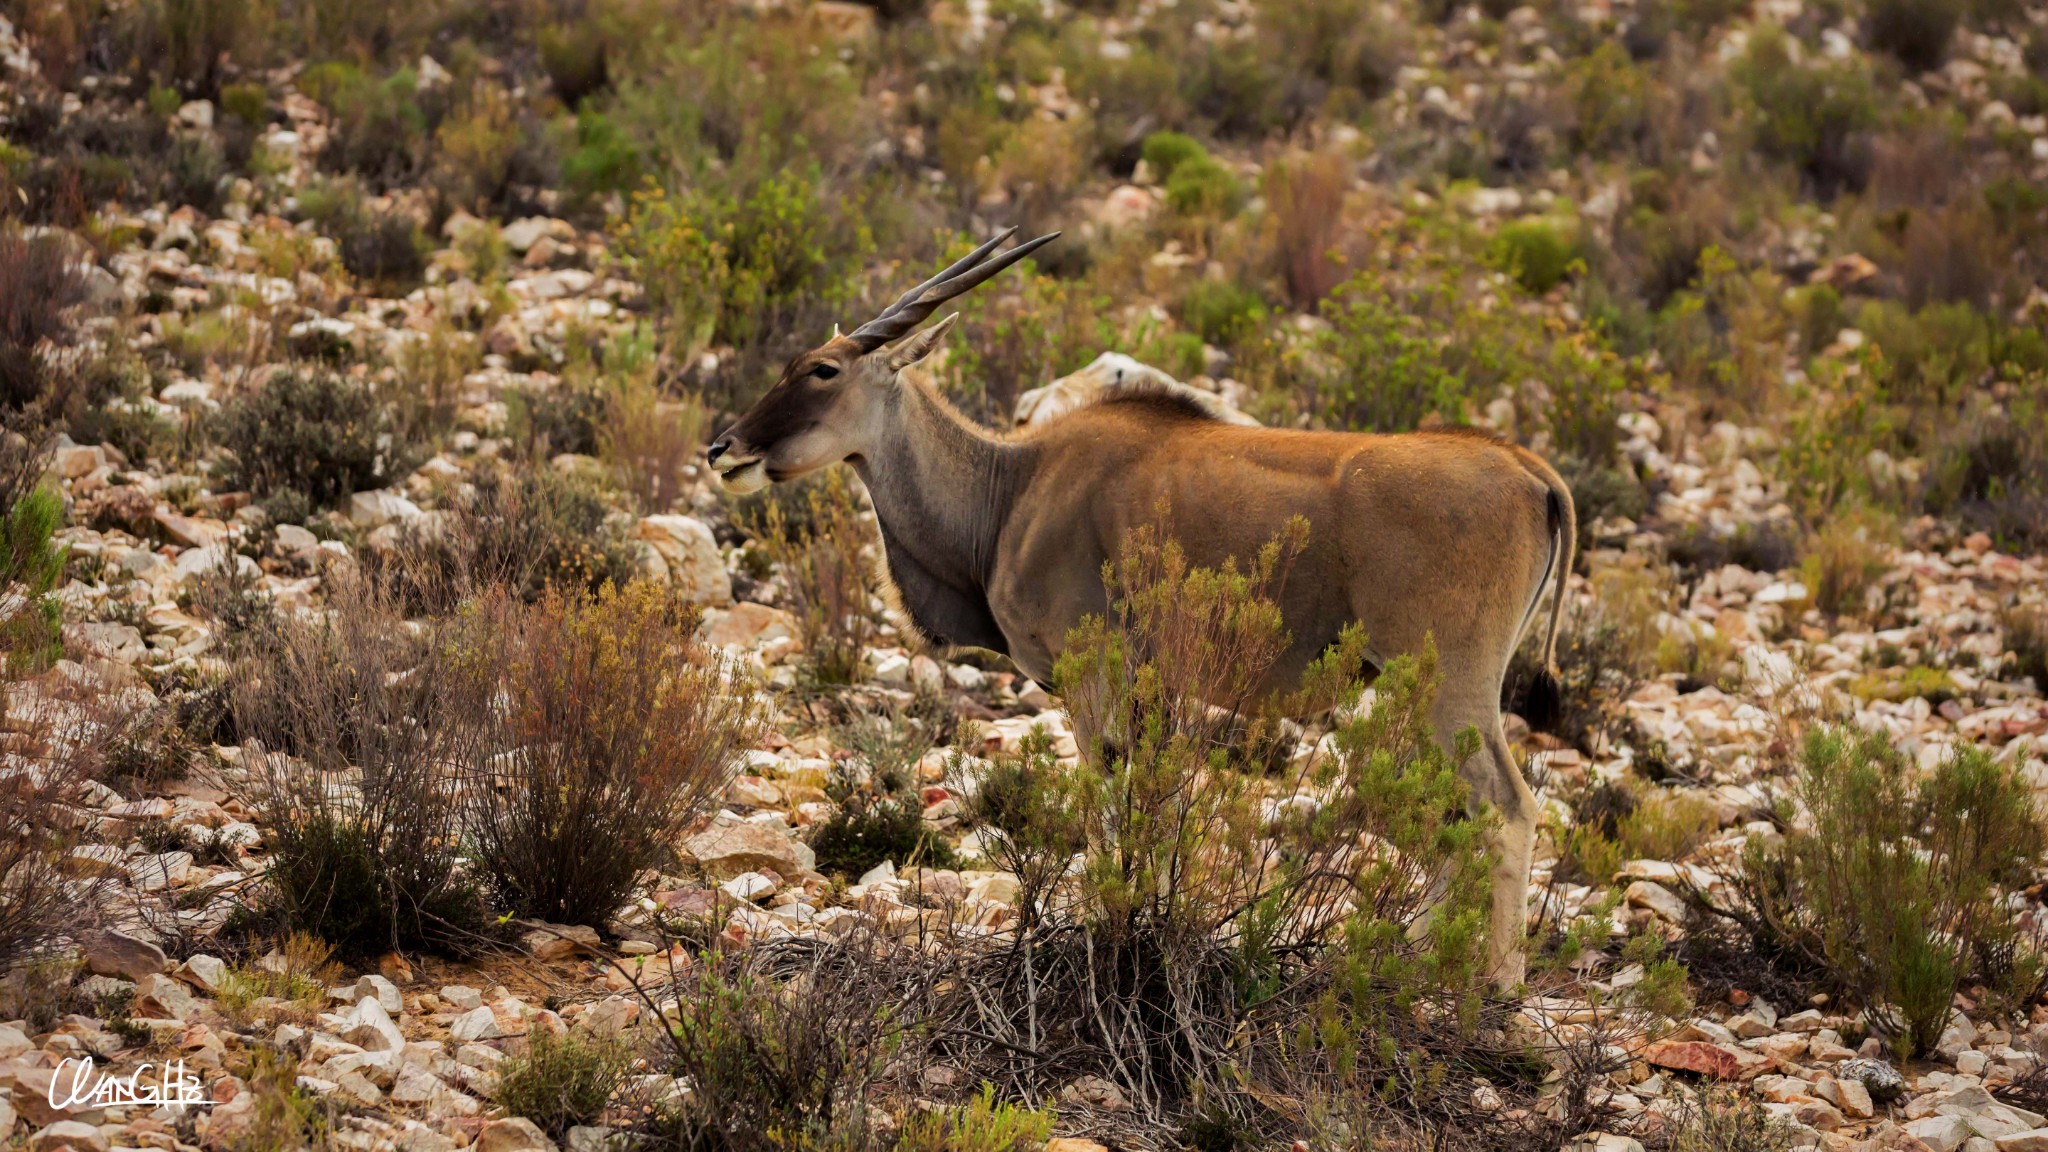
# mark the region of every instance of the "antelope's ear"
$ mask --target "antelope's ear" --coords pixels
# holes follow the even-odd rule
[[[958,313],[953,313],[934,324],[910,335],[886,352],[889,371],[894,372],[923,359],[933,351],[958,318]]]

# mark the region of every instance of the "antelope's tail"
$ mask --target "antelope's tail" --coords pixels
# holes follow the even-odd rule
[[[1546,519],[1552,542],[1551,561],[1546,575],[1551,585],[1550,615],[1543,644],[1540,670],[1524,701],[1525,718],[1535,729],[1544,730],[1554,723],[1563,708],[1556,651],[1569,577],[1574,567],[1577,541],[1577,515],[1570,490],[1554,470],[1545,465],[1533,471],[1546,487]]]

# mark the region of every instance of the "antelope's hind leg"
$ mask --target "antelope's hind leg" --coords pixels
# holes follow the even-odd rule
[[[1468,788],[1468,807],[1474,813],[1490,809],[1496,824],[1490,847],[1494,853],[1487,970],[1490,981],[1503,990],[1520,983],[1526,975],[1527,893],[1539,807],[1512,755],[1502,728],[1498,699],[1498,676],[1489,678],[1443,660],[1443,681],[1433,718],[1438,739],[1455,754],[1456,735],[1468,727],[1478,732],[1480,746],[1458,766]]]

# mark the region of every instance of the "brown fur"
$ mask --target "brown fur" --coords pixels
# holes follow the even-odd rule
[[[1466,727],[1477,731],[1481,748],[1460,766],[1473,803],[1499,815],[1490,960],[1497,980],[1521,978],[1527,880],[1538,811],[1500,729],[1499,696],[1508,661],[1551,583],[1551,645],[1576,531],[1569,491],[1553,469],[1529,451],[1477,430],[1448,429],[1394,436],[1247,427],[1216,421],[1193,405],[1145,391],[1114,394],[1042,426],[1002,435],[974,426],[927,387],[904,380],[900,370],[935,345],[943,324],[871,355],[831,343],[803,357],[714,447],[714,460],[746,487],[842,461],[852,462],[874,498],[896,599],[920,630],[937,641],[1004,651],[1032,678],[1046,682],[1069,628],[1108,607],[1100,572],[1133,530],[1159,520],[1197,565],[1246,562],[1294,516],[1307,518],[1308,540],[1277,596],[1293,641],[1266,687],[1289,689],[1307,664],[1351,623],[1363,624],[1378,661],[1435,643],[1442,678],[1433,720],[1446,747]],[[841,368],[825,383],[801,375],[823,359]]]

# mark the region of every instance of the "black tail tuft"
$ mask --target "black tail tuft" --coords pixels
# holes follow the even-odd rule
[[[1539,672],[1529,684],[1518,702],[1517,712],[1532,730],[1548,732],[1556,726],[1562,716],[1562,699],[1559,681],[1551,670],[1546,669]]]

